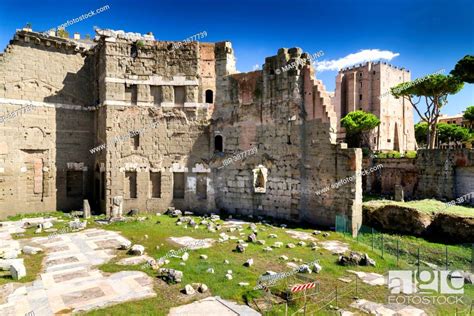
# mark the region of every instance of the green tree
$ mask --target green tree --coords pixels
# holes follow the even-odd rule
[[[440,123],[437,124],[438,134],[438,138],[441,143],[445,143],[456,142],[456,143],[468,140],[470,138],[470,134],[468,129],[454,124]]]
[[[350,147],[362,147],[366,146],[369,147],[369,132],[379,125],[380,121],[374,114],[365,112],[358,110],[360,111],[349,112],[341,121],[341,125],[345,128],[346,132],[346,141]]]
[[[423,147],[426,146],[427,137],[426,137],[428,130],[428,124],[425,122],[422,122],[415,124],[415,128],[414,126],[415,132],[415,138],[418,144],[418,145]]]
[[[472,83],[470,84],[474,83],[474,56],[472,55],[466,55],[465,57],[458,61],[454,69],[449,73],[453,76],[463,82]]]
[[[414,108],[422,120],[428,124],[427,141],[428,147],[432,150],[435,146],[436,124],[437,124],[441,108],[447,104],[447,96],[459,92],[462,88],[464,84],[452,76],[447,76],[439,74],[424,77],[423,80],[416,80],[412,82],[405,82],[391,88],[391,92],[394,97],[398,99],[400,97],[408,101]],[[426,109],[422,114],[420,102],[423,100],[426,105]]]
[[[468,106],[464,112],[463,117],[465,119],[469,121],[470,129],[471,132],[472,130],[474,119],[474,106]]]

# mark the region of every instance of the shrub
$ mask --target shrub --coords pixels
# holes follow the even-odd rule
[[[412,159],[416,158],[417,154],[417,152],[415,151],[408,151],[405,153],[405,157],[408,158]]]
[[[390,151],[387,156],[389,158],[401,158],[401,153],[397,151]]]
[[[369,148],[363,147],[365,148],[362,148],[363,157],[370,157],[372,153],[372,152]]]
[[[381,159],[387,158],[387,153],[385,153],[381,152],[377,154],[377,157]]]

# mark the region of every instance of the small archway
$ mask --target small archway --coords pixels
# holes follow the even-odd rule
[[[213,103],[213,91],[211,90],[206,90],[205,93],[205,103]]]
[[[223,152],[223,139],[222,135],[216,135],[214,141],[214,148],[216,152]]]

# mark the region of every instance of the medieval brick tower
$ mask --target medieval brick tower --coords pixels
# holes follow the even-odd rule
[[[372,150],[381,151],[395,150],[402,152],[415,149],[416,145],[414,134],[413,110],[411,104],[402,99],[395,99],[389,92],[391,87],[396,86],[397,84],[411,80],[410,71],[403,68],[399,68],[386,63],[378,62],[368,62],[368,63],[344,69],[341,70],[336,78],[335,109],[337,114],[338,122],[348,113],[354,111],[361,110],[372,113],[380,119],[381,123],[378,128],[373,131],[370,140],[370,146]],[[340,137],[344,133],[339,133]]]

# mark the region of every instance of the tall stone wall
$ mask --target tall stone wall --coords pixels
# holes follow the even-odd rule
[[[0,93],[1,111],[5,113],[32,103],[34,107],[4,122],[0,129],[4,137],[0,142],[0,216],[26,211],[66,210],[79,209],[83,198],[89,198],[94,211],[100,210],[111,216],[134,209],[144,212],[161,212],[171,206],[185,210],[212,212],[220,209],[235,213],[258,214],[328,226],[333,226],[337,213],[351,217],[354,229],[361,223],[361,177],[355,174],[360,171],[361,151],[335,144],[335,112],[322,82],[316,79],[307,55],[299,49],[280,49],[277,55],[266,59],[263,71],[240,74],[236,71],[232,45],[228,42],[212,43],[186,43],[176,46],[173,42],[155,41],[153,37],[98,29],[95,42],[84,42],[45,36],[29,31],[20,31],[0,59]],[[222,161],[245,150],[252,150],[251,156],[224,166]],[[333,189],[332,184],[347,177],[352,177],[350,182]],[[331,188],[320,194],[315,192],[327,186]]]
[[[453,150],[441,149],[435,150],[418,150],[416,159],[378,159],[373,161],[367,160],[363,166],[368,169],[371,165],[382,164],[383,168],[374,173],[369,174],[365,179],[365,192],[375,194],[393,195],[395,185],[401,185],[404,190],[405,197],[409,199],[416,199],[433,198],[443,200],[453,200],[464,195],[474,192],[474,150],[466,149],[457,149]],[[474,199],[472,201],[474,205]]]
[[[105,109],[99,121],[105,133],[102,140],[97,139],[97,144],[106,143],[105,156],[97,156],[96,169],[106,174],[106,195],[103,206],[109,215],[112,211],[114,198],[118,197],[123,200],[123,212],[134,209],[146,212],[161,211],[170,206],[194,210],[211,211],[214,206],[210,173],[207,161],[209,157],[209,119],[212,112],[216,89],[214,44],[192,42],[175,49],[172,42],[160,42],[143,40],[141,44],[116,36],[104,36],[99,40],[98,49],[103,58],[104,68],[104,78],[100,86],[101,103]],[[184,174],[184,197],[177,197],[173,190],[176,174]],[[204,189],[207,193],[198,197],[196,187],[200,185],[199,181],[205,181]],[[138,140],[126,136],[133,132],[138,133]],[[213,99],[206,98],[209,89]],[[101,163],[105,163],[105,170],[100,170]],[[153,191],[153,186],[159,186],[158,191]],[[97,172],[95,178],[102,177]]]
[[[323,114],[322,109],[313,108],[313,86],[308,88],[308,82],[315,82],[308,65],[302,60],[305,56],[300,49],[280,49],[277,56],[266,58],[263,70],[244,74],[229,75],[226,97],[216,107],[213,115],[212,134],[215,140],[213,162],[216,169],[214,176],[217,207],[231,213],[239,213],[270,216],[278,218],[328,226],[334,225],[336,215],[346,215],[353,220],[353,229],[361,224],[361,178],[355,174],[361,167],[361,149],[348,149],[334,143],[330,119],[313,118]],[[330,188],[332,184],[351,175],[354,180],[336,189]],[[216,147],[216,137],[223,137],[224,150],[220,153]],[[299,66],[286,71],[280,70],[295,61]],[[319,195],[315,192],[329,185],[329,190]],[[242,159],[234,158],[239,154]],[[231,163],[227,160],[234,157]]]
[[[0,58],[0,218],[22,212],[31,212],[79,209],[82,205],[82,196],[88,196],[90,184],[88,175],[92,166],[90,156],[85,153],[93,141],[93,103],[95,98],[93,74],[95,65],[93,57],[86,54],[85,48],[63,39],[47,38],[39,34],[26,31],[18,31]]]

